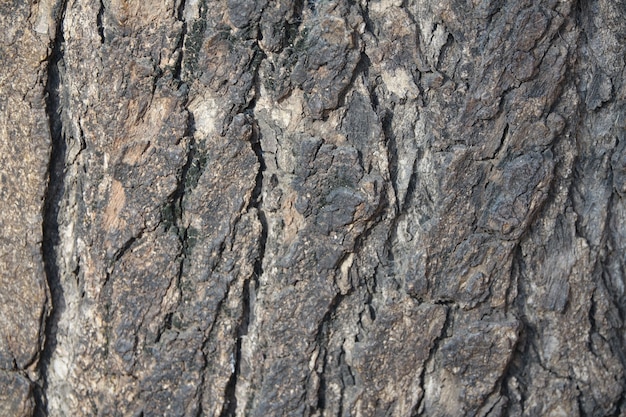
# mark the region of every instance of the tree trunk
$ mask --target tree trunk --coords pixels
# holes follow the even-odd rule
[[[21,416],[626,416],[625,254],[626,250],[626,2],[622,0],[220,0],[43,0],[28,2],[7,0],[1,3],[0,146],[1,217],[0,223],[0,415]]]

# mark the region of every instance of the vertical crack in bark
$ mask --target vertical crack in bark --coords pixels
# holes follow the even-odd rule
[[[384,138],[385,144],[387,149],[388,167],[390,179],[390,184],[393,190],[394,195],[396,198],[395,205],[396,216],[402,213],[400,205],[398,179],[399,164],[398,157],[399,154],[396,136],[392,126],[393,112],[387,109],[381,110],[377,104],[374,108],[379,117],[381,128]],[[373,92],[371,92],[372,101],[373,105],[377,99]],[[406,195],[405,197],[403,206],[406,206]]]
[[[180,21],[184,23],[185,19],[184,18],[184,14],[186,6],[186,0],[181,0],[179,4],[178,5],[176,12],[177,14],[176,18]]]
[[[182,70],[184,54],[184,47],[187,34],[187,23],[185,19],[186,0],[181,0],[176,12],[176,19],[182,23],[182,27],[179,40],[176,48],[178,51],[178,55],[174,69],[173,73],[173,77],[176,79],[181,80],[182,74]]]
[[[103,16],[105,9],[104,1],[100,0],[100,5],[97,16],[96,21],[101,44],[105,44],[105,38],[103,20]]]
[[[316,369],[311,372],[318,372],[319,383],[317,391],[317,411],[322,411],[326,409],[327,405],[326,395],[328,388],[327,378],[326,374],[327,370],[329,345],[331,326],[333,324],[336,312],[344,298],[349,295],[352,291],[345,295],[339,293],[334,296],[325,314],[319,323],[315,337],[315,345],[319,348],[319,353],[317,361],[321,361],[322,365],[322,369],[318,371],[316,365]]]
[[[237,409],[236,387],[238,378],[240,374],[241,360],[242,338],[247,334],[250,317],[251,291],[250,286],[255,284],[255,280],[249,278],[244,284],[242,297],[243,305],[241,322],[237,334],[236,346],[232,364],[232,372],[225,389],[224,398],[224,403],[220,417],[235,417]],[[218,311],[222,308],[220,304]],[[211,338],[208,336],[207,341]]]
[[[192,112],[188,111],[187,116],[187,124],[183,136],[189,138],[189,143],[187,153],[187,160],[181,169],[178,183],[176,188],[170,197],[161,214],[161,222],[167,231],[172,227],[174,232],[177,235],[180,243],[180,251],[178,255],[178,259],[179,265],[175,283],[180,295],[178,303],[182,300],[181,282],[185,272],[185,267],[190,248],[189,247],[189,236],[187,228],[184,226],[183,217],[184,198],[186,194],[188,185],[189,172],[195,162],[197,165],[196,154],[196,142],[194,138],[195,132],[195,120]],[[165,330],[164,327],[161,331]]]
[[[48,169],[48,183],[45,195],[42,230],[43,234],[42,249],[42,254],[47,284],[50,292],[49,312],[43,328],[44,340],[39,365],[40,384],[35,387],[35,403],[34,417],[48,416],[46,389],[48,384],[48,369],[51,359],[56,347],[56,333],[59,321],[65,302],[56,249],[60,242],[59,227],[59,212],[65,184],[64,169],[67,147],[64,136],[63,116],[62,81],[61,67],[63,63],[64,48],[63,23],[67,1],[62,0],[57,8],[55,37],[52,42],[52,49],[48,58],[45,105],[49,125],[51,144],[50,158]]]
[[[261,225],[261,234],[259,238],[257,258],[254,263],[252,275],[245,280],[242,297],[243,306],[241,320],[237,332],[236,348],[233,360],[233,370],[226,387],[224,397],[224,405],[220,417],[229,417],[237,415],[237,399],[236,394],[237,382],[240,374],[243,337],[247,335],[249,326],[252,320],[254,294],[258,285],[258,279],[263,273],[263,262],[265,254],[268,231],[267,219],[262,206],[263,179],[266,168],[257,121],[254,116],[254,111],[260,92],[259,68],[266,55],[258,48],[256,53],[260,55],[253,60],[252,70],[254,78],[254,85],[255,95],[244,111],[251,116],[253,123],[253,131],[250,141],[251,147],[257,158],[259,166],[255,179],[255,183],[247,210],[256,209],[258,219]]]
[[[448,303],[441,302],[435,304],[440,304],[446,306],[446,317],[439,336],[435,338],[429,351],[427,360],[423,364],[421,375],[419,376],[420,386],[422,394],[412,411],[411,414],[416,416],[423,415],[423,405],[426,398],[426,386],[425,388],[426,376],[428,370],[435,359],[436,354],[444,340],[450,336],[448,333],[453,323],[453,316],[454,314],[452,306]]]

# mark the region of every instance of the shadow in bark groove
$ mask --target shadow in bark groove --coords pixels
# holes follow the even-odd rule
[[[63,23],[67,0],[62,0],[57,11],[56,20],[56,30],[51,52],[48,58],[45,105],[50,132],[51,146],[50,157],[48,169],[48,183],[44,201],[42,254],[46,278],[50,293],[49,308],[49,314],[42,326],[44,337],[39,366],[40,381],[35,386],[34,392],[35,404],[34,417],[48,416],[46,393],[48,367],[56,345],[56,334],[59,318],[65,306],[65,301],[58,264],[56,247],[60,242],[58,217],[65,184],[64,172],[67,146],[64,135],[63,117],[62,76],[60,67],[63,63],[64,48]]]

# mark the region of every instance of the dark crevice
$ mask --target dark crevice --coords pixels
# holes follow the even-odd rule
[[[284,46],[295,44],[296,39],[298,36],[300,31],[300,27],[303,21],[303,16],[305,8],[305,0],[294,0],[293,7],[291,17],[285,24],[285,31]]]
[[[44,336],[39,365],[39,372],[40,380],[34,387],[35,408],[34,417],[43,417],[48,415],[46,390],[48,386],[47,378],[49,365],[57,344],[56,335],[58,324],[65,302],[56,248],[60,244],[59,223],[59,213],[65,185],[65,163],[67,148],[64,135],[63,117],[62,70],[64,55],[64,39],[62,26],[67,2],[63,0],[56,11],[56,28],[55,37],[52,43],[51,52],[48,58],[45,105],[49,125],[51,144],[50,158],[48,168],[48,182],[44,201],[42,254],[47,285],[50,291],[49,314],[42,329]]]
[[[417,168],[420,161],[422,157],[421,153],[421,149],[418,149],[415,156],[413,163],[411,175],[408,182],[406,191],[404,201],[400,210],[400,213],[405,213],[409,208],[413,202],[413,198],[417,190],[418,182],[419,181]]]
[[[449,52],[449,50],[454,46],[455,40],[452,34],[448,33],[446,38],[446,42],[444,44],[440,49],[435,66],[435,70],[439,72],[445,76],[443,77],[450,78],[443,70],[446,66],[442,64]],[[456,67],[455,65],[452,69],[452,75]]]
[[[590,306],[588,312],[588,317],[590,328],[587,337],[586,345],[589,352],[596,356],[597,355],[593,341],[593,336],[598,333],[598,327],[596,323],[595,316],[597,307],[595,298],[597,291],[595,288],[591,293],[590,302]]]
[[[390,181],[396,197],[396,208],[399,213],[398,188],[397,178],[399,169],[398,152],[398,147],[395,133],[393,130],[393,112],[389,110],[384,110],[383,114],[379,114],[382,129],[388,153],[388,158]],[[374,95],[371,97],[376,98],[376,102],[378,101],[376,96]]]
[[[259,165],[255,178],[255,182],[247,208],[248,213],[252,209],[256,210],[257,217],[261,225],[261,231],[258,242],[256,258],[253,267],[253,273],[244,283],[242,298],[242,315],[237,331],[237,339],[234,357],[234,369],[227,383],[224,395],[224,407],[219,417],[232,417],[236,415],[238,405],[236,395],[237,382],[241,371],[242,351],[242,345],[243,337],[247,335],[250,324],[253,318],[253,305],[259,277],[263,275],[263,262],[265,253],[268,230],[267,220],[262,205],[262,197],[264,173],[266,172],[266,166],[261,145],[261,135],[254,114],[256,103],[261,93],[260,88],[259,70],[261,63],[266,56],[258,47],[250,69],[253,74],[253,80],[254,96],[243,110],[245,114],[249,115],[252,122],[252,134],[249,140],[251,148],[256,156]]]
[[[248,208],[256,208],[258,217],[262,226],[261,233],[258,244],[258,253],[253,268],[253,275],[243,282],[242,301],[242,310],[240,322],[237,331],[237,335],[236,346],[234,354],[234,368],[226,385],[224,395],[224,405],[219,417],[235,417],[237,410],[237,404],[236,391],[237,383],[241,370],[242,343],[243,337],[247,335],[249,326],[252,319],[253,304],[256,290],[258,285],[258,277],[263,274],[262,266],[267,236],[267,225],[265,215],[261,208],[261,198],[263,174],[265,167],[257,131],[255,126],[251,140],[251,145],[259,161],[259,169],[256,176],[255,183]],[[221,301],[218,306],[217,311],[221,311]],[[248,109],[251,113],[254,104]],[[224,301],[228,296],[221,300]],[[210,338],[211,337],[207,337],[207,342]]]
[[[339,367],[341,370],[340,375],[341,375],[340,379],[341,383],[340,393],[337,407],[338,411],[336,415],[341,416],[345,415],[344,411],[345,403],[346,390],[348,386],[352,386],[356,385],[356,378],[350,366],[347,362],[346,357],[346,352],[343,346],[341,346],[341,349],[338,362]]]
[[[195,120],[192,113],[188,112],[187,124],[182,137],[188,138],[189,142],[187,153],[187,160],[181,169],[177,187],[171,195],[165,207],[163,208],[161,222],[166,231],[172,228],[178,236],[180,244],[179,261],[179,267],[175,285],[181,292],[181,283],[184,275],[187,258],[190,250],[190,239],[188,229],[184,227],[183,218],[183,210],[184,198],[187,191],[190,170],[194,164],[199,164],[196,159],[197,147],[194,137],[195,129]],[[205,166],[202,166],[198,169],[202,170]],[[181,295],[179,302],[183,299]]]
[[[252,207],[256,208],[261,213],[263,175],[266,170],[266,164],[264,160],[263,151],[261,147],[260,138],[256,125],[253,130],[256,132],[252,134],[251,142],[251,146],[256,156],[259,163],[259,167],[255,179],[255,186],[254,186],[250,202],[248,208]]]
[[[232,373],[226,386],[225,393],[224,391],[225,404],[219,417],[231,417],[236,415],[237,402],[235,393],[236,387],[236,383],[238,376],[238,369],[239,365],[237,361],[235,372]],[[240,340],[238,340],[237,349],[237,356],[241,355],[240,354]]]
[[[234,285],[232,280],[226,282],[226,289],[224,293],[216,304],[215,309],[215,313],[205,329],[202,345],[200,349],[205,366],[209,366],[211,353],[215,347],[211,345],[215,337],[214,333],[222,315],[227,315],[232,314],[224,306],[227,301],[231,296]],[[226,385],[223,397],[224,401],[222,411],[220,417],[234,416],[237,404],[235,394],[236,383],[239,373],[241,342],[242,327],[241,324],[237,330],[238,338],[234,356],[235,362],[235,369],[232,373]],[[204,415],[202,411],[203,393],[207,390],[206,386],[206,372],[202,372],[198,391],[199,393],[198,403],[199,407],[198,416]],[[246,312],[245,303],[242,309],[242,322]],[[246,296],[245,281],[242,298]],[[222,253],[220,252],[217,258],[222,258]]]
[[[493,411],[497,409],[498,407],[502,405],[503,398],[500,396],[497,400],[490,404],[489,403],[491,396],[498,391],[498,385],[496,385],[494,391],[485,396],[478,407],[476,407],[481,416],[491,416]]]
[[[519,407],[523,412],[527,397],[527,388],[526,379],[528,364],[539,359],[532,357],[531,346],[532,337],[536,337],[531,326],[527,324],[524,318],[519,318],[520,326],[518,340],[512,352],[508,365],[503,373],[501,385],[501,393],[509,399],[508,409],[512,407],[515,398]],[[517,385],[516,392],[511,392],[510,389],[513,378],[517,381]]]
[[[520,239],[516,244],[511,251],[511,264],[509,278],[509,284],[507,288],[505,298],[507,302],[503,311],[508,314],[509,310],[513,310],[516,316],[522,315],[522,317],[518,317],[519,321],[522,326],[526,324],[525,317],[523,317],[523,310],[526,303],[527,297],[526,291],[522,286],[523,258]],[[512,300],[511,298],[514,293],[514,297]]]
[[[331,111],[339,108],[346,107],[346,98],[348,94],[354,87],[359,76],[363,76],[364,80],[369,80],[369,70],[372,64],[368,56],[365,52],[361,52],[361,55],[352,72],[351,79],[338,93],[337,105],[323,111],[322,120],[326,121]],[[365,81],[364,84],[368,85]]]
[[[231,295],[231,291],[233,288],[232,282],[229,282],[225,292],[216,305],[215,314],[204,332],[204,337],[200,351],[202,354],[205,367],[210,366],[210,361],[211,351],[216,348],[211,344],[214,338],[213,334],[216,329],[216,325],[220,322],[220,316],[225,313],[223,306],[227,301]],[[235,371],[231,373],[229,380],[226,385],[223,397],[224,399],[222,411],[219,417],[228,417],[233,416],[236,409],[236,399],[235,394],[236,381],[238,377],[238,369],[239,365],[237,360]],[[203,416],[202,407],[204,392],[207,391],[206,382],[206,372],[202,372],[198,392],[199,392],[198,403],[199,408],[196,416]],[[240,344],[238,339],[237,348],[235,355],[236,359],[240,354]]]
[[[434,340],[427,359],[423,364],[419,380],[422,391],[422,395],[420,399],[413,408],[411,415],[419,415],[426,393],[425,381],[426,377],[426,371],[429,367],[430,363],[435,360],[435,356],[444,339],[449,337],[449,331],[453,324],[453,317],[452,307],[444,303],[437,302],[434,304],[446,305],[446,317],[439,336]]]
[[[177,17],[176,15],[177,20],[184,22],[184,14],[186,6],[186,0],[181,0],[176,11],[177,15]]]
[[[187,149],[187,159],[181,169],[176,188],[169,198],[161,213],[161,224],[167,232],[171,228],[178,237],[180,243],[180,247],[178,255],[178,270],[174,284],[178,289],[180,296],[177,301],[180,305],[182,297],[181,283],[184,275],[187,258],[190,250],[190,238],[188,229],[184,227],[183,218],[183,208],[184,198],[189,186],[188,181],[190,174],[190,170],[194,164],[199,164],[196,158],[197,150],[197,145],[194,138],[195,130],[195,120],[191,112],[187,110],[187,122],[182,136],[189,141]],[[165,321],[159,330],[158,340],[166,329],[170,329],[173,315],[171,313],[166,316]],[[183,34],[181,34],[181,43],[177,48],[181,47],[181,55],[178,62],[182,62],[182,41],[184,38],[185,26],[183,26]],[[180,78],[180,67],[178,67],[178,74],[174,76]],[[198,168],[201,172],[204,168],[204,164]],[[178,10],[179,15],[183,12],[182,9]],[[185,6],[183,0],[181,7]]]
[[[325,314],[319,324],[315,338],[315,345],[319,347],[320,350],[318,359],[323,361],[322,369],[319,373],[319,384],[317,394],[317,410],[324,410],[326,406],[326,395],[327,385],[326,378],[327,354],[331,328],[335,314],[339,306],[346,295],[340,294],[336,294],[332,300]]]
[[[585,412],[585,408],[583,402],[583,395],[581,391],[577,389],[578,393],[577,398],[576,396],[576,401],[578,408],[578,415],[581,416],[585,416],[589,415]]]
[[[259,166],[255,179],[255,184],[248,207],[248,211],[252,208],[256,209],[257,213],[258,219],[262,227],[260,237],[259,237],[257,258],[254,263],[252,279],[248,286],[253,285],[254,288],[248,288],[255,291],[258,283],[258,279],[263,273],[263,263],[268,235],[268,225],[266,216],[262,206],[263,179],[267,168],[263,153],[260,130],[254,117],[254,110],[256,103],[261,93],[260,88],[259,69],[262,61],[266,56],[264,53],[259,51],[259,58],[254,69],[254,82],[255,94],[253,99],[249,105],[247,111],[253,118],[253,132],[250,138],[251,147],[257,158]],[[250,295],[253,293],[249,291],[246,300],[250,301]],[[250,302],[248,302],[248,310],[250,310]],[[247,327],[249,323],[245,323],[247,334]]]
[[[130,237],[116,252],[111,262],[111,266],[115,265],[128,251],[130,251],[136,241],[141,239],[143,234],[143,229],[138,235]]]
[[[103,17],[105,10],[104,0],[100,0],[100,5],[97,16],[96,20],[98,32],[100,39],[101,44],[105,44],[105,37],[103,21]]]
[[[324,410],[326,407],[326,392],[328,388],[327,386],[326,377],[327,357],[327,353],[325,349],[322,358],[323,362],[322,369],[319,374],[319,382],[318,395],[316,407],[317,410]]]
[[[213,331],[218,320],[219,313],[223,302],[228,296],[228,290],[223,299],[218,302],[216,306],[216,313],[211,323],[205,332],[206,336],[204,337],[199,351],[202,355],[203,369],[209,366],[210,363],[208,351]],[[198,408],[196,413],[196,417],[200,417],[205,415],[203,409],[204,393],[206,390],[206,382],[207,384],[206,372],[201,372],[197,392],[198,392],[197,403]]]
[[[399,222],[404,216],[396,211],[396,212],[391,221],[383,246],[384,252],[386,256],[381,265],[384,269],[385,273],[391,276],[397,276],[396,265],[396,258],[394,241],[397,241],[398,229]],[[423,299],[416,300],[421,304]]]
[[[173,329],[172,328],[172,322],[173,314],[174,313],[170,312],[165,315],[162,325],[157,330],[156,338],[155,336],[154,340],[154,344],[158,344],[160,341],[165,331]]]
[[[369,32],[374,38],[378,40],[378,31],[376,30],[376,26],[370,17],[368,4],[366,3],[367,4],[362,4],[358,7],[360,7],[362,17],[365,24],[365,31]]]
[[[194,138],[195,130],[195,120],[192,113],[188,111],[187,116],[187,124],[182,136],[189,140],[187,155],[187,160],[181,169],[178,183],[176,188],[169,198],[169,202],[164,209],[162,221],[166,229],[173,227],[180,238],[184,256],[187,252],[187,231],[184,227],[182,220],[182,213],[185,194],[189,191],[188,188],[192,188],[196,185],[190,183],[191,170],[196,169],[201,173],[207,161],[202,161],[197,157],[198,153],[197,144]]]
[[[509,125],[507,122],[506,124],[498,146],[494,152],[492,158],[495,158],[502,149],[503,147],[509,132]]]
[[[186,0],[182,0],[177,10],[177,14],[176,18],[182,23],[181,33],[180,33],[178,42],[175,48],[178,52],[176,63],[173,70],[173,78],[178,80],[182,80],[182,69],[184,58],[184,47],[187,34],[187,23],[184,16],[184,13],[186,5]]]
[[[589,3],[589,0],[576,0],[572,9],[574,10],[573,15],[576,23],[581,29],[584,35],[586,36],[593,31],[593,12]]]
[[[487,155],[481,158],[477,159],[477,161],[480,161],[491,160],[495,159],[498,154],[503,149],[509,130],[509,125],[507,122],[504,127],[503,132],[500,138],[498,145],[495,150],[490,154],[492,155]]]
[[[242,337],[238,334],[234,356],[234,368],[225,387],[224,396],[224,401],[222,411],[219,417],[235,417],[237,408],[236,389],[236,384],[240,374],[241,352]],[[246,306],[245,302],[242,313],[242,324],[238,330],[240,334],[243,327]],[[202,352],[206,352],[204,347]],[[245,290],[246,285],[244,285],[244,294]],[[209,336],[206,341],[210,340]],[[221,310],[221,305],[219,307]]]
[[[522,343],[521,341],[522,337],[523,327],[520,323],[520,327],[518,331],[518,338],[514,346],[512,346],[511,355],[510,355],[502,373],[494,385],[494,389],[484,398],[479,408],[480,409],[486,406],[490,397],[494,394],[510,399],[506,402],[508,403],[514,396],[508,390],[509,381],[515,376],[514,370],[517,370],[514,363],[521,351],[519,347]],[[491,411],[498,405],[502,398],[499,400],[494,402],[488,410],[480,415],[490,415]]]
[[[263,262],[266,244],[268,227],[266,217],[261,207],[262,197],[261,199],[263,174],[265,170],[265,164],[263,159],[261,147],[256,135],[253,135],[252,146],[259,161],[259,169],[257,173],[255,186],[252,195],[248,209],[253,208],[257,209],[257,215],[262,227],[258,243],[258,251],[256,259],[254,263],[252,276],[245,281],[242,295],[243,305],[242,315],[238,330],[234,363],[234,371],[231,375],[227,384],[224,397],[225,399],[225,405],[219,417],[231,417],[236,415],[237,407],[236,388],[241,368],[241,354],[243,337],[248,334],[248,329],[252,320],[254,295],[258,286],[258,279],[263,273]]]
[[[225,405],[219,417],[235,417],[237,409],[236,388],[241,369],[241,354],[243,337],[247,335],[250,322],[253,292],[256,290],[256,279],[252,278],[244,282],[242,298],[244,300],[242,308],[242,313],[241,322],[238,330],[235,355],[234,356],[234,369],[231,374],[224,393]]]

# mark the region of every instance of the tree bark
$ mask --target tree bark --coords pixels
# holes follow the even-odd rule
[[[278,0],[171,0],[138,2],[122,0],[14,0],[0,4],[2,72],[0,76],[0,175],[2,200],[0,246],[0,415],[18,416],[626,416],[625,254],[626,250],[626,2],[622,0]]]

